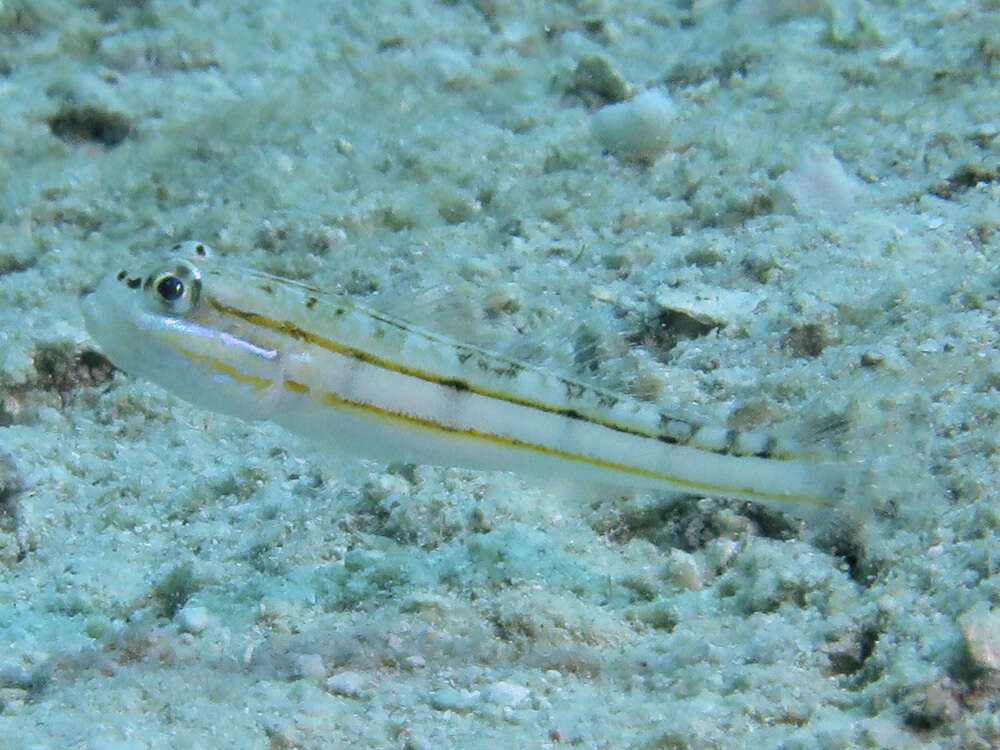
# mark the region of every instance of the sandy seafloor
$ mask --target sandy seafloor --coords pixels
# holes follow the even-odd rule
[[[3,0],[0,20],[0,748],[638,747],[643,748],[1000,747],[1000,576],[997,565],[1000,374],[1000,8],[996,0],[680,2],[227,2]],[[77,297],[107,271],[147,265],[178,239],[200,239],[237,262],[360,296],[371,304],[738,428],[845,421],[834,440],[856,479],[842,514],[810,521],[734,501],[528,482],[514,475],[374,463],[325,453],[273,426],[212,415],[106,366],[84,328]],[[600,108],[644,92],[657,106],[634,120],[636,103],[598,116]],[[609,134],[592,123],[620,117],[624,124]]]

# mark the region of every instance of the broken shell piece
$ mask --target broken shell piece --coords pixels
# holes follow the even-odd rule
[[[686,316],[703,325],[713,327],[736,326],[749,322],[761,300],[759,295],[751,292],[706,286],[688,286],[676,288],[664,285],[657,290],[654,300],[659,307]]]
[[[846,171],[843,166],[830,149],[823,147],[814,147],[804,154],[795,168],[785,173],[779,180],[780,192],[778,205],[802,216],[814,216],[849,212],[855,208],[857,200],[863,193],[860,182]]]

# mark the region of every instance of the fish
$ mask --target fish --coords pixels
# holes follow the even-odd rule
[[[805,517],[841,502],[845,494],[845,465],[792,440],[764,432],[735,430],[679,416],[652,403],[463,342],[368,307],[345,295],[264,273],[217,256],[205,242],[189,241],[175,244],[163,262],[142,271],[123,268],[102,279],[81,301],[87,332],[119,370],[150,381],[198,407],[252,421],[269,420],[325,448],[370,459],[514,473],[528,477],[569,480],[614,487],[732,498],[765,504]]]

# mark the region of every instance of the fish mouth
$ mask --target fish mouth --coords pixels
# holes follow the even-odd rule
[[[83,316],[86,329],[92,338],[98,338],[95,334],[95,330],[98,326],[98,312],[95,298],[97,286],[95,286],[90,289],[81,291],[80,298],[81,311]]]
[[[130,363],[133,353],[131,349],[135,344],[134,323],[128,307],[129,300],[122,298],[122,293],[126,291],[114,277],[106,277],[100,281],[92,291],[81,295],[80,306],[86,329],[90,337],[104,354],[119,368]]]

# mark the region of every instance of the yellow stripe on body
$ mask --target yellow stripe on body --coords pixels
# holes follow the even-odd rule
[[[325,406],[356,412],[367,418],[374,417],[452,436],[464,437],[507,447],[534,452],[538,454],[666,483],[695,492],[758,498],[762,500],[777,500],[796,503],[821,504],[821,500],[815,496],[789,493],[762,492],[749,488],[743,488],[693,481],[634,466],[558,449],[518,439],[468,428],[451,427],[432,420],[386,409],[368,403],[349,401],[329,392],[322,395],[321,401]]]
[[[245,374],[235,367],[216,358],[198,354],[178,347],[175,351],[186,358],[193,361],[207,366],[214,371],[222,373],[239,382],[254,386],[255,390],[262,390],[268,388],[273,384],[273,380],[258,376]]]
[[[373,366],[440,386],[468,392],[484,397],[587,423],[637,437],[655,440],[672,445],[691,445],[690,438],[697,434],[700,426],[682,419],[670,418],[671,422],[686,424],[691,430],[687,438],[644,429],[588,414],[572,407],[555,406],[546,402],[511,393],[474,384],[455,376],[443,376],[379,356],[358,348],[341,344],[329,338],[306,330],[292,321],[281,321],[266,315],[238,308],[211,297],[208,302],[219,314],[231,316],[279,335],[311,344],[334,353],[343,355]],[[402,323],[366,311],[367,314],[383,323],[396,327],[408,334],[424,336],[442,345],[455,346],[455,342],[445,341],[424,331],[415,331]],[[700,445],[692,445],[695,449],[720,455],[735,455],[726,447],[735,444],[739,432],[729,430],[725,445],[717,448]],[[617,395],[561,378],[562,385],[593,391],[598,397],[605,396],[617,399]],[[773,460],[783,460],[791,456],[771,455],[775,442],[769,438],[766,451],[755,455]],[[476,352],[515,367],[524,366],[511,360],[503,360],[490,352]]]
[[[283,387],[287,390],[303,394],[307,394],[312,390],[309,386],[294,380],[287,379],[283,381]]]
[[[370,403],[347,400],[331,392],[325,392],[318,401],[326,407],[350,411],[368,419],[379,419],[451,436],[461,437],[532,452],[537,454],[666,483],[695,492],[731,494],[800,503],[818,503],[817,498],[808,495],[764,493],[748,488],[741,488],[689,480],[627,464],[596,458],[506,436],[468,428],[452,427],[424,417],[419,417],[380,407]],[[181,354],[243,383],[252,384],[257,390],[272,386],[272,380],[242,373],[237,368],[218,359],[180,350]],[[351,356],[353,350],[296,327],[298,335],[292,336],[322,346],[319,341],[327,341],[331,345],[322,347],[336,353]],[[305,395],[312,393],[310,386],[287,378],[281,384],[286,390]],[[386,360],[366,355],[366,363],[377,367]],[[411,368],[384,367],[404,375],[412,375]],[[492,397],[487,389],[478,390],[470,386],[469,391],[485,397]],[[289,323],[279,327],[267,327],[271,330],[291,335],[287,330]],[[533,408],[532,404],[512,398],[504,400]],[[425,378],[433,384],[445,387],[437,378]],[[550,407],[547,411],[566,418],[559,410]],[[583,419],[597,426],[608,427],[598,421]],[[649,437],[638,433],[637,437]]]

